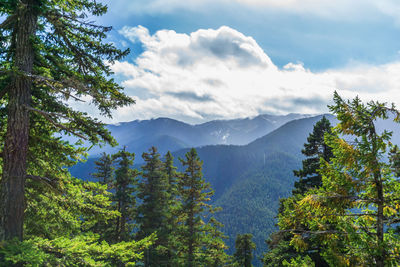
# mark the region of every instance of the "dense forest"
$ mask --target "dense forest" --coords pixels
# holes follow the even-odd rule
[[[292,145],[302,140],[290,129],[300,122],[285,124],[286,132],[276,131],[243,147],[224,146],[214,160],[202,161],[202,156],[216,154],[212,147],[193,148],[160,154],[155,146],[141,155],[141,166],[134,165],[139,156],[123,148],[110,154],[104,153],[95,161],[90,180],[70,173],[71,167],[86,157],[88,149],[81,144],[101,144],[118,145],[103,122],[71,107],[71,101],[84,102],[89,100],[102,115],[111,117],[112,110],[135,103],[112,78],[110,64],[128,54],[130,50],[120,50],[105,40],[111,28],[94,24],[87,18],[104,14],[108,10],[105,5],[89,0],[5,0],[0,2],[0,15],[4,18],[0,28],[0,266],[250,266],[261,263],[266,266],[397,266],[400,262],[400,187],[398,181],[400,174],[400,150],[392,141],[392,132],[378,129],[377,123],[383,120],[400,121],[400,113],[393,105],[372,101],[365,104],[358,97],[348,102],[335,93],[330,110],[339,122],[333,127],[325,116],[318,117],[302,150]],[[206,163],[218,176],[211,179],[202,171]],[[301,166],[296,165],[294,154],[304,155]],[[254,234],[241,231],[245,225],[252,225]],[[241,209],[248,209],[246,218],[238,218]],[[77,142],[66,141],[63,136],[76,136]],[[292,181],[288,178],[292,172],[298,179]],[[258,204],[266,200],[272,203],[267,206]],[[303,126],[295,129],[305,132],[308,128]],[[215,202],[213,187],[218,188]],[[234,185],[224,192],[223,186]],[[265,246],[261,245],[268,234]]]

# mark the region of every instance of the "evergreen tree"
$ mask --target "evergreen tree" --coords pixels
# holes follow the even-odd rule
[[[256,246],[254,242],[252,240],[253,236],[250,234],[238,234],[235,241],[235,248],[236,250],[234,254],[235,262],[237,266],[250,267],[252,266],[253,254],[254,249],[255,250]]]
[[[112,157],[104,152],[101,155],[100,159],[97,161],[95,161],[95,168],[97,171],[97,173],[92,173],[91,175],[99,180],[100,184],[107,185],[108,190],[112,187],[114,170]]]
[[[399,198],[400,190],[396,168],[396,160],[399,155],[398,148],[390,143],[391,133],[386,131],[377,131],[375,123],[379,120],[388,119],[390,113],[394,113],[394,121],[400,121],[400,113],[392,106],[372,101],[365,105],[357,98],[351,101],[344,101],[335,91],[334,104],[330,108],[337,116],[340,122],[334,129],[331,135],[326,136],[325,141],[331,147],[334,156],[330,162],[321,161],[322,186],[318,189],[311,190],[301,199],[295,202],[291,210],[287,210],[280,216],[279,225],[281,229],[288,229],[294,234],[290,242],[299,250],[303,251],[307,249],[307,243],[303,240],[311,236],[317,236],[324,245],[323,257],[330,265],[347,266],[396,266],[399,262],[400,240],[395,229],[399,220],[400,204]],[[307,229],[297,229],[297,225],[305,225]]]
[[[179,159],[184,167],[186,167],[185,171],[181,176],[178,182],[178,193],[181,202],[181,206],[178,212],[179,224],[177,231],[177,238],[181,244],[178,249],[178,253],[181,263],[190,267],[195,266],[204,265],[208,258],[204,256],[210,248],[210,242],[206,242],[211,232],[209,228],[214,228],[218,227],[214,218],[207,223],[203,220],[211,215],[210,214],[218,210],[207,203],[213,194],[209,183],[205,182],[202,172],[202,162],[198,156],[196,151],[193,147],[189,152],[186,153],[184,159]]]
[[[174,158],[171,153],[172,152],[168,151],[165,156],[164,167],[164,172],[167,177],[168,185],[168,193],[170,200],[171,201],[175,201],[177,197],[177,188],[178,174],[176,170],[177,169],[174,165]]]
[[[117,162],[119,166],[115,172],[115,199],[117,207],[117,211],[121,214],[117,219],[115,229],[114,242],[124,241],[131,239],[131,236],[133,228],[133,221],[136,215],[136,198],[135,193],[137,189],[138,179],[139,172],[135,169],[130,168],[132,167],[135,154],[127,152],[125,146],[124,149],[113,155],[112,159]]]
[[[16,238],[22,239],[25,206],[26,180],[31,176],[44,181],[49,177],[39,176],[29,170],[29,154],[31,147],[50,143],[44,138],[50,135],[51,145],[61,147],[63,152],[70,150],[67,144],[54,137],[53,133],[59,131],[77,136],[95,143],[104,140],[114,145],[114,141],[101,123],[82,112],[76,111],[67,105],[67,101],[83,101],[82,97],[88,96],[93,104],[97,106],[102,114],[110,116],[112,109],[134,102],[121,92],[122,88],[111,79],[104,78],[112,74],[108,63],[127,55],[128,51],[120,51],[110,44],[101,43],[112,28],[94,25],[85,19],[90,15],[98,16],[106,13],[107,7],[92,0],[57,1],[53,0],[3,0],[0,5],[0,15],[5,18],[0,25],[0,99],[2,114],[8,114],[0,127],[7,127],[5,131],[0,131],[2,135],[2,177],[0,185],[0,240]],[[46,167],[54,175],[53,170],[49,163]],[[46,155],[57,154],[56,150]],[[38,128],[33,128],[36,123]]]
[[[328,162],[333,155],[332,150],[329,146],[327,146],[324,140],[324,135],[327,133],[331,133],[331,126],[330,122],[324,115],[321,120],[316,123],[313,129],[313,132],[308,136],[307,141],[304,145],[304,149],[302,150],[302,154],[308,158],[302,161],[302,169],[294,171],[294,175],[300,178],[298,182],[297,180],[294,185],[295,189],[293,190],[293,194],[303,194],[312,188],[319,188],[322,184],[322,179],[321,175],[317,171],[320,167],[320,160],[321,158]]]
[[[166,221],[165,228],[166,226],[167,239],[168,247],[166,253],[167,262],[171,265],[168,266],[173,266],[172,263],[177,260],[176,250],[177,252],[178,242],[176,232],[178,224],[178,212],[180,208],[180,203],[178,197],[178,177],[180,174],[175,170],[177,169],[174,165],[174,158],[169,150],[164,157],[164,163],[163,170],[166,176],[168,183],[168,188],[167,192],[168,200],[167,199],[168,212],[166,215]]]
[[[142,156],[146,164],[142,167],[142,179],[139,185],[139,189],[138,198],[141,199],[141,204],[138,208],[138,216],[137,220],[139,225],[138,237],[142,238],[153,233],[157,233],[157,241],[153,246],[145,252],[145,266],[168,266],[168,234],[169,234],[167,222],[169,215],[169,202],[170,198],[169,193],[169,183],[168,178],[164,170],[164,165],[160,158],[160,155],[155,147],[149,148],[149,153],[143,153]]]
[[[90,174],[94,177],[99,180],[99,183],[105,186],[107,190],[113,189],[115,183],[114,178],[114,173],[113,160],[111,156],[103,152],[99,160],[95,161],[95,169],[99,172]],[[93,227],[91,230],[93,233],[97,233],[101,235],[101,239],[109,241],[112,241],[115,233],[113,224],[114,220],[104,221],[99,220]],[[116,205],[112,204],[108,206],[108,210],[117,212]],[[112,196],[112,199],[115,199],[115,196]],[[120,214],[116,215],[119,216]]]

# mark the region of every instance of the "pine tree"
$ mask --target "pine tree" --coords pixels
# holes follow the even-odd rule
[[[103,152],[99,160],[95,161],[95,168],[97,172],[90,175],[97,179],[101,185],[105,186],[106,190],[110,190],[113,189],[115,183],[114,178],[114,173],[113,160],[111,156]],[[113,241],[115,234],[114,228],[112,224],[115,220],[102,221],[100,220],[94,224],[91,230],[94,233],[98,233],[101,237],[102,240]],[[111,212],[116,211],[116,207],[114,203],[113,203],[106,208]],[[115,196],[110,192],[108,194],[112,195],[112,199],[115,199]]]
[[[37,145],[29,139],[36,138],[41,145],[47,142],[43,137],[57,131],[72,134],[95,143],[103,140],[115,144],[103,124],[84,113],[74,110],[68,105],[66,101],[83,101],[81,97],[90,97],[92,103],[106,116],[111,116],[112,109],[132,103],[134,101],[121,92],[122,88],[111,79],[104,78],[112,74],[108,64],[126,55],[129,51],[120,51],[110,44],[104,44],[103,41],[111,28],[94,25],[86,19],[91,15],[98,16],[104,14],[107,9],[104,5],[91,0],[52,1],[46,0],[3,0],[0,5],[0,13],[5,19],[0,25],[0,95],[1,109],[7,113],[6,121],[7,129],[4,133],[2,155],[2,177],[0,187],[0,240],[16,238],[22,239],[25,203],[26,179],[31,176],[44,181],[47,177],[40,177],[32,173],[28,173],[29,149]],[[68,145],[53,137],[51,145],[63,147],[61,151],[69,151]],[[34,123],[38,123],[39,129],[33,129]]]
[[[142,167],[142,178],[139,184],[139,189],[138,198],[141,199],[141,204],[138,208],[138,216],[137,220],[139,225],[138,237],[142,238],[156,232],[157,234],[157,240],[153,247],[152,247],[145,252],[145,266],[167,266],[168,257],[168,228],[167,221],[169,214],[169,202],[170,198],[169,193],[169,183],[168,178],[164,170],[164,165],[160,158],[160,155],[155,147],[149,148],[149,153],[143,153],[142,156],[146,164]]]
[[[235,248],[236,250],[234,254],[235,262],[237,266],[250,267],[252,266],[253,254],[254,249],[255,250],[256,246],[252,239],[253,238],[252,234],[238,234],[235,241]]]
[[[131,239],[131,236],[133,228],[133,220],[136,215],[136,198],[135,194],[138,181],[139,172],[135,169],[130,168],[132,167],[135,154],[127,152],[125,146],[124,149],[113,155],[112,159],[117,162],[119,166],[115,172],[115,200],[117,204],[117,210],[120,214],[116,222],[115,229],[114,242],[117,242]]]
[[[332,149],[325,144],[324,137],[326,133],[331,133],[331,126],[330,122],[324,115],[321,120],[314,125],[313,132],[308,136],[307,141],[304,145],[304,149],[302,150],[302,154],[308,158],[302,161],[302,169],[294,171],[294,175],[300,178],[300,180],[295,182],[293,194],[303,194],[312,188],[319,188],[322,184],[322,179],[321,175],[317,171],[320,167],[320,160],[322,157],[325,161],[329,162],[332,156]]]
[[[95,161],[95,168],[97,171],[97,173],[92,173],[91,175],[99,180],[100,184],[107,185],[108,190],[109,188],[110,190],[113,182],[113,178],[114,170],[112,157],[104,152],[101,155],[100,159],[97,161]]]
[[[174,165],[174,158],[169,150],[164,157],[163,168],[163,172],[165,173],[168,183],[168,191],[167,189],[168,196],[167,205],[168,209],[165,226],[167,235],[167,241],[168,245],[166,253],[166,260],[170,265],[168,266],[173,266],[172,263],[178,259],[176,254],[178,241],[176,233],[178,225],[178,213],[180,206],[178,195],[178,177],[180,174],[175,170],[177,169]]]
[[[184,167],[186,167],[185,171],[181,176],[178,182],[178,193],[181,202],[181,206],[178,212],[179,224],[177,231],[177,237],[180,243],[178,251],[179,258],[189,267],[203,265],[206,260],[205,253],[210,247],[210,242],[207,242],[210,232],[210,227],[214,228],[217,227],[215,218],[207,224],[204,219],[214,212],[218,210],[207,203],[213,194],[209,183],[205,182],[202,172],[202,162],[198,156],[196,151],[193,147],[189,152],[186,153],[184,159],[179,159]]]
[[[176,170],[177,169],[174,165],[174,158],[171,153],[172,152],[168,151],[165,156],[164,167],[164,172],[167,177],[168,185],[168,194],[170,198],[170,202],[176,200],[177,194],[177,188],[178,174]]]

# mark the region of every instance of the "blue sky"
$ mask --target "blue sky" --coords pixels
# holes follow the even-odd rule
[[[126,88],[126,92],[137,100],[137,105],[115,111],[113,122],[160,117],[170,117],[194,123],[215,119],[226,119],[238,117],[254,116],[260,113],[284,114],[289,112],[312,113],[326,112],[333,90],[337,90],[345,97],[351,98],[358,94],[365,100],[400,101],[400,81],[396,76],[400,67],[400,2],[393,0],[333,0],[195,0],[102,0],[110,6],[108,14],[98,19],[100,23],[114,27],[109,40],[121,47],[130,47],[133,53],[113,67],[118,81]]]
[[[165,1],[165,10],[160,3],[160,8],[146,9],[145,4],[141,11],[134,8],[142,3],[153,1],[122,0],[104,1],[109,7],[109,13],[101,19],[102,23],[113,25],[116,30],[126,26],[134,26],[141,25],[149,29],[150,33],[154,33],[158,30],[170,29],[180,33],[190,33],[199,29],[218,28],[222,26],[229,26],[248,36],[252,36],[278,66],[282,66],[290,62],[302,62],[309,68],[313,70],[323,70],[329,68],[344,66],[355,61],[377,64],[385,63],[399,57],[400,43],[400,24],[396,21],[396,17],[377,10],[375,5],[361,4],[332,10],[332,14],[328,15],[310,12],[297,12],[286,9],[273,8],[266,6],[256,6],[222,1],[208,2],[211,4],[198,5],[193,8],[169,4]],[[292,1],[299,4],[303,1]],[[318,1],[313,5],[318,6]],[[346,10],[347,7],[354,10]],[[167,5],[172,5],[169,9]]]

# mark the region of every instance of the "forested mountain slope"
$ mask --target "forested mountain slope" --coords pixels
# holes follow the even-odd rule
[[[206,181],[210,182],[212,187],[216,191],[212,201],[224,209],[215,216],[225,225],[223,230],[229,236],[228,245],[233,249],[236,233],[252,233],[257,246],[258,257],[265,248],[265,240],[274,229],[275,218],[280,198],[288,196],[292,189],[294,181],[293,170],[299,168],[302,159],[301,151],[308,135],[312,130],[314,125],[323,115],[291,121],[266,135],[244,146],[230,145],[210,145],[197,148],[200,158],[204,161],[203,170]],[[78,165],[71,169],[73,175],[87,179],[93,170],[93,163],[95,159],[89,159],[88,163]],[[182,149],[173,153],[176,161],[175,165],[179,166],[178,159],[186,153],[189,149]],[[335,125],[336,119],[330,115],[326,115]],[[141,155],[136,155],[136,163],[141,156]]]
[[[302,159],[301,151],[308,135],[312,130],[315,123],[321,119],[322,115],[313,117],[295,120],[291,121],[265,136],[260,138],[245,146],[230,146],[222,145],[201,147],[197,149],[199,156],[204,162],[204,175],[215,191],[214,203],[222,207],[223,211],[216,215],[217,219],[225,224],[224,231],[230,238],[227,244],[233,249],[236,233],[250,233],[254,235],[254,240],[257,245],[258,257],[265,248],[265,240],[274,228],[275,218],[280,198],[288,196],[292,189],[295,178],[292,171],[299,168]],[[188,151],[186,149],[174,153],[174,157],[180,157]],[[335,125],[336,119],[330,115],[326,115]]]

